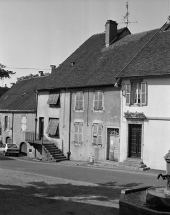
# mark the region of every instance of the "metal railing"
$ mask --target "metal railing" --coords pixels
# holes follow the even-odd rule
[[[41,142],[42,145],[44,141],[45,142],[47,143],[47,142],[51,143],[51,141],[47,139],[44,135],[41,135],[37,133],[35,135],[35,132],[25,132],[25,141],[29,142],[34,143],[37,141],[37,142]]]

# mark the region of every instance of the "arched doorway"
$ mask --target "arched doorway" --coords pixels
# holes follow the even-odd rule
[[[12,143],[12,139],[8,136],[7,138],[6,136],[6,143]]]
[[[20,153],[24,155],[27,155],[27,144],[24,142],[23,141],[20,145]]]

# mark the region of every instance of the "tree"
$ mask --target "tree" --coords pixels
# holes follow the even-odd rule
[[[15,74],[15,72],[7,70],[6,68],[7,67],[2,64],[0,64],[0,79],[6,78],[10,78],[11,76],[11,75]]]

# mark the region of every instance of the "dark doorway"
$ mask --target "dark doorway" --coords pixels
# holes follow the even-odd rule
[[[44,117],[39,117],[39,140],[41,140],[44,134]]]
[[[140,158],[141,156],[141,141],[142,125],[140,124],[129,124],[129,157],[133,157]]]

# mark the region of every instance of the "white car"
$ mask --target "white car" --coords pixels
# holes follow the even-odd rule
[[[19,153],[19,149],[16,144],[10,143],[5,143],[7,144],[2,144],[0,147],[0,152],[2,152],[5,156],[8,155],[15,154],[17,157]]]

